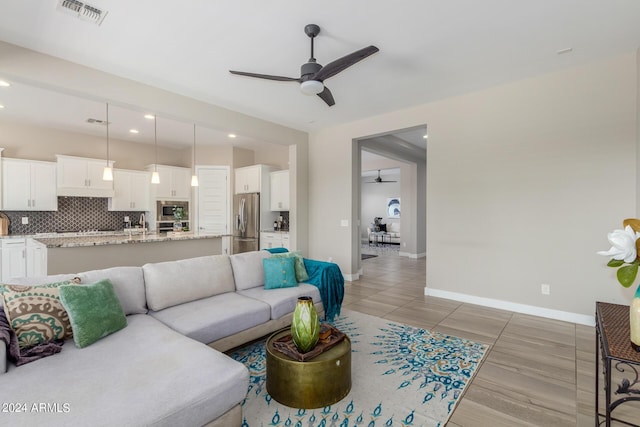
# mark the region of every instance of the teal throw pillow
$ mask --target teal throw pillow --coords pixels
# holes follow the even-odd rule
[[[309,279],[308,273],[305,267],[302,255],[300,251],[293,251],[295,252],[279,253],[272,254],[272,258],[283,257],[292,257],[295,261],[294,265],[296,278],[297,282],[303,282]]]
[[[265,278],[265,289],[272,289],[292,287],[296,287],[297,283],[294,266],[294,258],[287,258],[281,257],[279,258],[267,258],[263,259],[263,266]]]
[[[70,286],[65,284],[59,288],[61,302],[68,314],[73,334],[74,341],[77,347],[84,348],[113,333],[127,326],[127,321],[121,304],[110,280],[106,279],[91,284]]]

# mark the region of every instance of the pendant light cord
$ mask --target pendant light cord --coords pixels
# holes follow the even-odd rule
[[[154,135],[155,155],[155,159],[154,170],[157,174],[158,153],[157,146],[157,115],[154,115]]]
[[[106,126],[107,146],[107,167],[109,167],[109,119],[109,105],[110,104],[106,103]]]

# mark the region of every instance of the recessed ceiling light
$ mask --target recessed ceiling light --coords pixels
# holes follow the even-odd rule
[[[0,87],[9,87],[10,85],[10,83],[6,81],[2,80],[0,80]]]
[[[570,47],[568,48],[561,49],[556,52],[558,55],[572,52],[573,48]]]
[[[0,109],[4,109],[5,108],[4,105],[0,104]]]
[[[428,138],[428,134],[426,134],[422,136],[424,137],[422,138],[427,139]]]
[[[155,119],[155,116],[151,114],[147,114],[143,116],[145,117],[144,118],[151,120]]]
[[[133,134],[137,134],[140,132],[136,129],[130,129],[129,132]]]
[[[238,136],[235,134],[231,133],[227,135],[229,136],[227,137],[231,138],[235,138]]]

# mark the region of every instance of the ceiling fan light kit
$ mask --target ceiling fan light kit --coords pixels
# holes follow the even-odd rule
[[[314,80],[308,80],[301,83],[300,86],[301,91],[306,95],[316,95],[320,93],[324,90],[324,83]]]
[[[325,80],[339,73],[349,67],[380,50],[372,45],[351,53],[336,60],[331,62],[325,66],[318,64],[314,56],[314,39],[320,32],[320,26],[313,24],[305,25],[305,33],[311,40],[311,55],[307,63],[301,66],[301,74],[299,78],[261,74],[230,70],[232,74],[277,81],[294,81],[300,83],[301,92],[307,95],[316,95],[322,99],[328,106],[333,106],[335,101],[331,92],[324,84]]]

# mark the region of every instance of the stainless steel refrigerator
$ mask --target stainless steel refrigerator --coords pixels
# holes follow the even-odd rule
[[[232,253],[239,253],[259,250],[260,218],[260,193],[248,193],[246,194],[238,194],[234,195],[234,224],[232,248]]]

